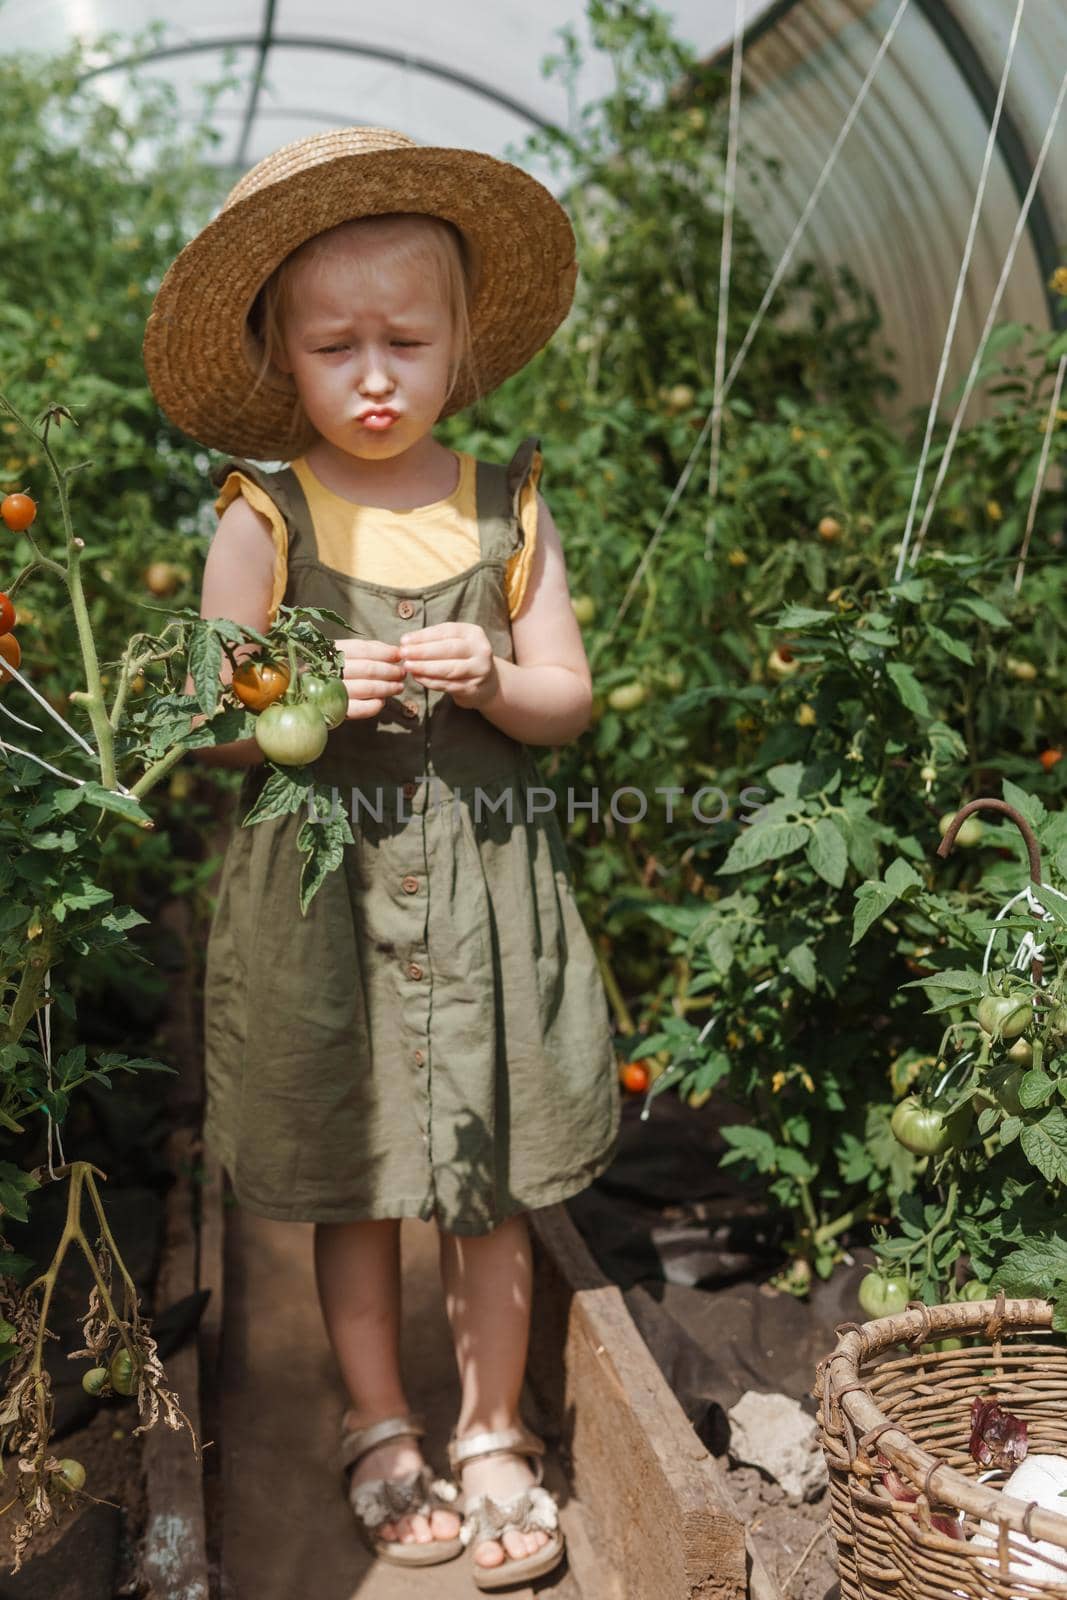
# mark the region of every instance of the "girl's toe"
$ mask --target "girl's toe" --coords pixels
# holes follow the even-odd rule
[[[439,1540],[450,1540],[458,1536],[460,1528],[460,1519],[458,1515],[450,1510],[434,1509],[431,1514],[430,1521],[430,1526],[434,1537]]]
[[[506,1558],[504,1547],[497,1540],[487,1540],[478,1544],[474,1552],[473,1559],[476,1564],[488,1568],[494,1568],[500,1566]]]
[[[379,1537],[387,1542],[397,1542],[398,1536],[396,1525],[390,1522],[386,1522],[379,1525],[377,1532]]]
[[[414,1514],[411,1519],[412,1534],[414,1542],[425,1543],[432,1542],[434,1536],[428,1518],[421,1514]]]
[[[527,1554],[526,1536],[515,1530],[509,1530],[503,1534],[503,1543],[508,1555],[513,1559],[520,1559]]]

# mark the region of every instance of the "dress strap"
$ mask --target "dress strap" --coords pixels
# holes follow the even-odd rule
[[[216,487],[221,488],[231,473],[239,473],[255,483],[278,507],[287,525],[289,536],[289,564],[298,559],[317,560],[318,553],[313,522],[304,492],[291,466],[271,471],[239,458],[231,458],[210,469],[209,478]]]
[[[524,543],[521,508],[524,487],[533,475],[535,483],[540,470],[540,438],[530,435],[522,441],[506,465],[477,460],[476,496],[482,559],[512,559]]]

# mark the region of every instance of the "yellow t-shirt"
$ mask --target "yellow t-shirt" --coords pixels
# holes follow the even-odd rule
[[[315,531],[320,560],[327,566],[361,580],[399,588],[422,588],[472,567],[480,558],[476,500],[476,459],[467,452],[456,451],[460,467],[459,482],[451,495],[432,504],[404,511],[365,506],[346,499],[320,482],[303,456],[290,463],[306,498]],[[238,494],[269,520],[274,546],[274,575],[269,617],[272,623],[286,588],[288,544],[284,518],[274,502],[248,477],[236,470],[226,477],[214,508],[220,516]],[[509,616],[514,617],[522,604],[533,559],[537,529],[537,488],[543,458],[537,451],[521,493],[519,511],[524,539],[505,569]]]

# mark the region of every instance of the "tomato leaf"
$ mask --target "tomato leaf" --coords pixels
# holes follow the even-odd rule
[[[931,709],[924,690],[912,669],[902,662],[890,662],[886,668],[887,675],[894,686],[902,703],[916,716],[925,719],[931,716]]]
[[[850,942],[853,946],[859,942],[874,924],[894,902],[898,896],[881,882],[866,882],[858,886],[856,893],[856,906],[854,916],[852,937]]]
[[[719,870],[723,873],[744,871],[773,859],[784,857],[805,846],[811,830],[804,824],[781,822],[769,822],[760,818],[734,840],[726,859]]]
[[[1032,1109],[1047,1103],[1056,1088],[1055,1080],[1043,1071],[1033,1069],[1025,1073],[1019,1085],[1019,1100],[1024,1109]]]
[[[821,878],[835,888],[843,887],[848,864],[848,854],[844,839],[832,820],[828,818],[820,818],[816,823],[808,843],[806,853],[810,865]]]
[[[1067,1182],[1067,1116],[1058,1105],[1050,1111],[1035,1124],[1029,1124],[1023,1128],[1020,1137],[1021,1146],[1027,1158],[1049,1182]]]
[[[242,826],[250,826],[263,821],[294,813],[304,805],[311,790],[311,784],[307,779],[300,781],[293,776],[293,769],[276,768],[264,784],[253,805],[242,820]]]
[[[805,989],[813,993],[817,984],[817,973],[814,955],[809,944],[801,943],[788,950],[783,959],[785,967],[794,975]]]
[[[200,709],[209,716],[214,712],[222,689],[219,675],[222,663],[222,643],[218,633],[206,627],[195,632],[189,648],[188,663]]]
[[[305,916],[308,906],[329,873],[339,867],[343,859],[345,843],[355,843],[348,817],[340,807],[334,812],[325,796],[316,795],[313,800],[320,820],[307,819],[302,825],[297,836],[297,846],[306,859],[301,872],[300,889],[300,911]]]

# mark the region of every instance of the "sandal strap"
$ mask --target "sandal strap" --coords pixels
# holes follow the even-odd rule
[[[534,1485],[507,1502],[499,1502],[487,1495],[479,1496],[465,1510],[459,1537],[465,1546],[500,1539],[509,1531],[555,1533],[558,1527],[558,1507],[554,1496],[542,1487]]]
[[[452,1438],[448,1445],[448,1461],[454,1474],[461,1466],[479,1457],[501,1452],[509,1452],[533,1458],[533,1467],[538,1485],[543,1475],[542,1457],[546,1449],[545,1441],[522,1425],[513,1428],[480,1432],[461,1439]]]
[[[346,1471],[355,1466],[358,1460],[380,1444],[392,1439],[405,1436],[423,1437],[427,1431],[422,1415],[410,1414],[386,1419],[366,1427],[343,1433],[340,1449],[342,1470]]]
[[[359,1484],[350,1490],[350,1504],[358,1519],[372,1532],[384,1522],[398,1520],[411,1512],[428,1516],[435,1508],[457,1510],[459,1492],[456,1486],[434,1476],[432,1468],[425,1464],[415,1472],[398,1479],[372,1479]]]

